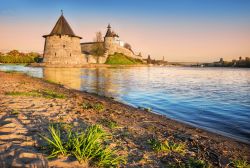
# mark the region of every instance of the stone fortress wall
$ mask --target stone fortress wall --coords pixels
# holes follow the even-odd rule
[[[128,49],[123,47],[118,44],[112,43],[114,44],[109,45],[109,47],[106,47],[106,51],[104,55],[99,57],[95,56],[90,54],[92,49],[95,44],[95,42],[91,42],[87,43],[81,43],[81,48],[82,52],[85,56],[87,64],[88,63],[105,63],[109,55],[112,55],[116,53],[121,53],[129,57],[131,57],[137,59],[141,59],[143,58],[139,56],[134,54],[131,50]],[[105,45],[105,42],[104,43]]]
[[[121,53],[129,57],[141,59],[142,58],[136,55],[130,50],[121,46],[118,44],[112,44],[112,46],[111,44],[107,50],[107,54],[110,55],[114,54],[115,53]]]

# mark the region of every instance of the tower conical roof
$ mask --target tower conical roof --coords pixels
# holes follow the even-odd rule
[[[110,23],[107,28],[109,29],[107,31],[105,37],[113,37],[113,34],[112,33]]]
[[[63,15],[64,14],[62,14],[56,23],[53,29],[49,35],[45,35],[44,37],[48,36],[57,35],[66,35],[74,37],[77,37],[82,38],[80,37],[75,35],[73,31],[67,21]]]

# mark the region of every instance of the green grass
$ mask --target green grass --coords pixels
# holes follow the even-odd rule
[[[152,148],[154,150],[158,152],[165,152],[167,153],[172,152],[176,152],[182,154],[180,155],[184,155],[186,152],[186,147],[184,143],[178,143],[170,142],[166,140],[164,142],[160,142],[159,140],[153,138],[148,141],[148,143]]]
[[[36,91],[26,92],[18,92],[15,91],[11,92],[6,92],[5,95],[16,96],[30,96],[35,97],[39,97],[42,95],[40,93]]]
[[[83,103],[82,106],[83,109],[93,109],[99,111],[103,111],[105,108],[103,104],[99,103],[94,104],[88,103]]]
[[[18,73],[18,71],[12,70],[3,71],[6,73],[12,73],[10,74],[14,73]]]
[[[169,168],[212,168],[211,164],[210,164],[203,160],[199,159],[189,158],[187,161],[183,162],[172,162],[166,163],[166,167]]]
[[[66,147],[68,145],[64,145],[64,143],[61,136],[61,132],[60,129],[56,128],[55,129],[53,125],[50,125],[49,127],[50,137],[42,136],[47,142],[49,146],[50,152],[50,154],[48,158],[53,158],[60,155],[64,156],[68,156],[67,155],[69,152]]]
[[[246,162],[248,161],[244,160],[238,159],[239,160],[235,160],[230,163],[232,164],[234,168],[250,168],[250,165]]]
[[[114,53],[116,54],[110,55],[109,56],[106,61],[105,64],[118,65],[125,65],[140,64],[142,63],[141,60],[136,59],[132,58],[129,57],[123,54],[119,53]]]
[[[13,110],[9,113],[12,115],[18,115],[19,113],[19,111],[17,110]]]
[[[92,109],[93,108],[92,104],[88,103],[83,103],[82,106],[83,109]]]
[[[67,97],[63,94],[61,93],[60,93],[50,90],[44,90],[40,92],[43,96],[43,97],[50,98],[58,98],[63,99]]]
[[[98,103],[97,103],[93,105],[93,108],[98,111],[103,111],[105,109],[103,105],[104,104]]]
[[[42,136],[48,144],[50,153],[49,158],[57,157],[62,155],[63,156],[69,156],[69,155],[73,156],[81,163],[88,163],[92,165],[95,165],[99,167],[116,167],[121,164],[126,163],[125,157],[117,155],[117,151],[112,149],[104,143],[111,137],[102,130],[101,126],[97,125],[90,126],[84,131],[79,132],[70,130],[71,131],[66,131],[64,136],[60,133],[62,132],[61,128],[57,124],[57,127],[51,126],[49,127],[49,131],[50,135],[46,136]]]
[[[61,84],[54,81],[46,79],[44,79],[45,82],[53,84]]]
[[[117,122],[116,122],[112,120],[105,119],[101,119],[100,122],[101,124],[111,129],[117,128],[118,126]]]
[[[190,158],[188,161],[188,162],[185,166],[185,167],[190,168],[210,168],[211,166],[203,160]]]
[[[52,98],[56,98],[63,99],[67,97],[64,94],[60,93],[50,90],[40,90],[42,91],[38,91],[22,92],[15,92],[17,91],[10,92],[6,92],[5,95],[16,96],[24,96],[39,97]]]

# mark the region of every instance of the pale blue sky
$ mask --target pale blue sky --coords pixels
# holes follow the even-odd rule
[[[211,61],[223,57],[230,59],[240,56],[250,56],[250,0],[127,0],[119,1],[111,0],[107,1],[99,0],[92,1],[70,0],[44,0],[40,1],[28,0],[0,0],[0,50],[6,50],[15,48],[21,50],[29,50],[42,51],[44,40],[41,36],[50,32],[54,25],[60,15],[60,10],[64,9],[64,14],[76,34],[83,37],[83,41],[90,41],[93,39],[95,32],[101,30],[104,34],[108,23],[111,23],[113,27],[123,40],[129,42],[136,52],[141,52],[145,55],[150,54],[154,57],[159,58],[163,56],[170,61]]]

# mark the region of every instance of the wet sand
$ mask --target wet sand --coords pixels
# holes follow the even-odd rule
[[[44,143],[38,133],[48,133],[48,127],[51,122],[62,122],[71,124],[75,127],[85,127],[89,125],[96,124],[102,125],[105,130],[113,135],[111,145],[117,148],[120,155],[127,156],[128,161],[126,165],[121,165],[121,167],[166,167],[166,163],[185,162],[189,157],[198,158],[207,161],[214,167],[226,167],[232,160],[241,159],[250,160],[250,145],[216,134],[175,121],[162,116],[126,105],[115,101],[109,98],[103,97],[97,95],[70,89],[54,83],[48,82],[42,79],[34,78],[28,76],[20,73],[10,73],[0,72],[0,167],[64,167],[86,167],[86,165],[79,164],[75,159],[69,158],[61,158],[49,160],[45,157],[48,156],[41,147]],[[177,143],[186,143],[186,155],[181,155],[174,153],[167,154],[153,151],[148,143],[149,138],[157,138],[161,140],[168,140]],[[7,92],[30,92],[36,90],[46,90],[52,90],[66,95],[66,99],[60,99],[56,98],[50,99],[42,97],[20,96],[6,95]],[[103,104],[103,110],[85,109],[81,106],[86,103],[97,104]],[[105,121],[116,121],[117,128],[111,128],[102,122]]]

